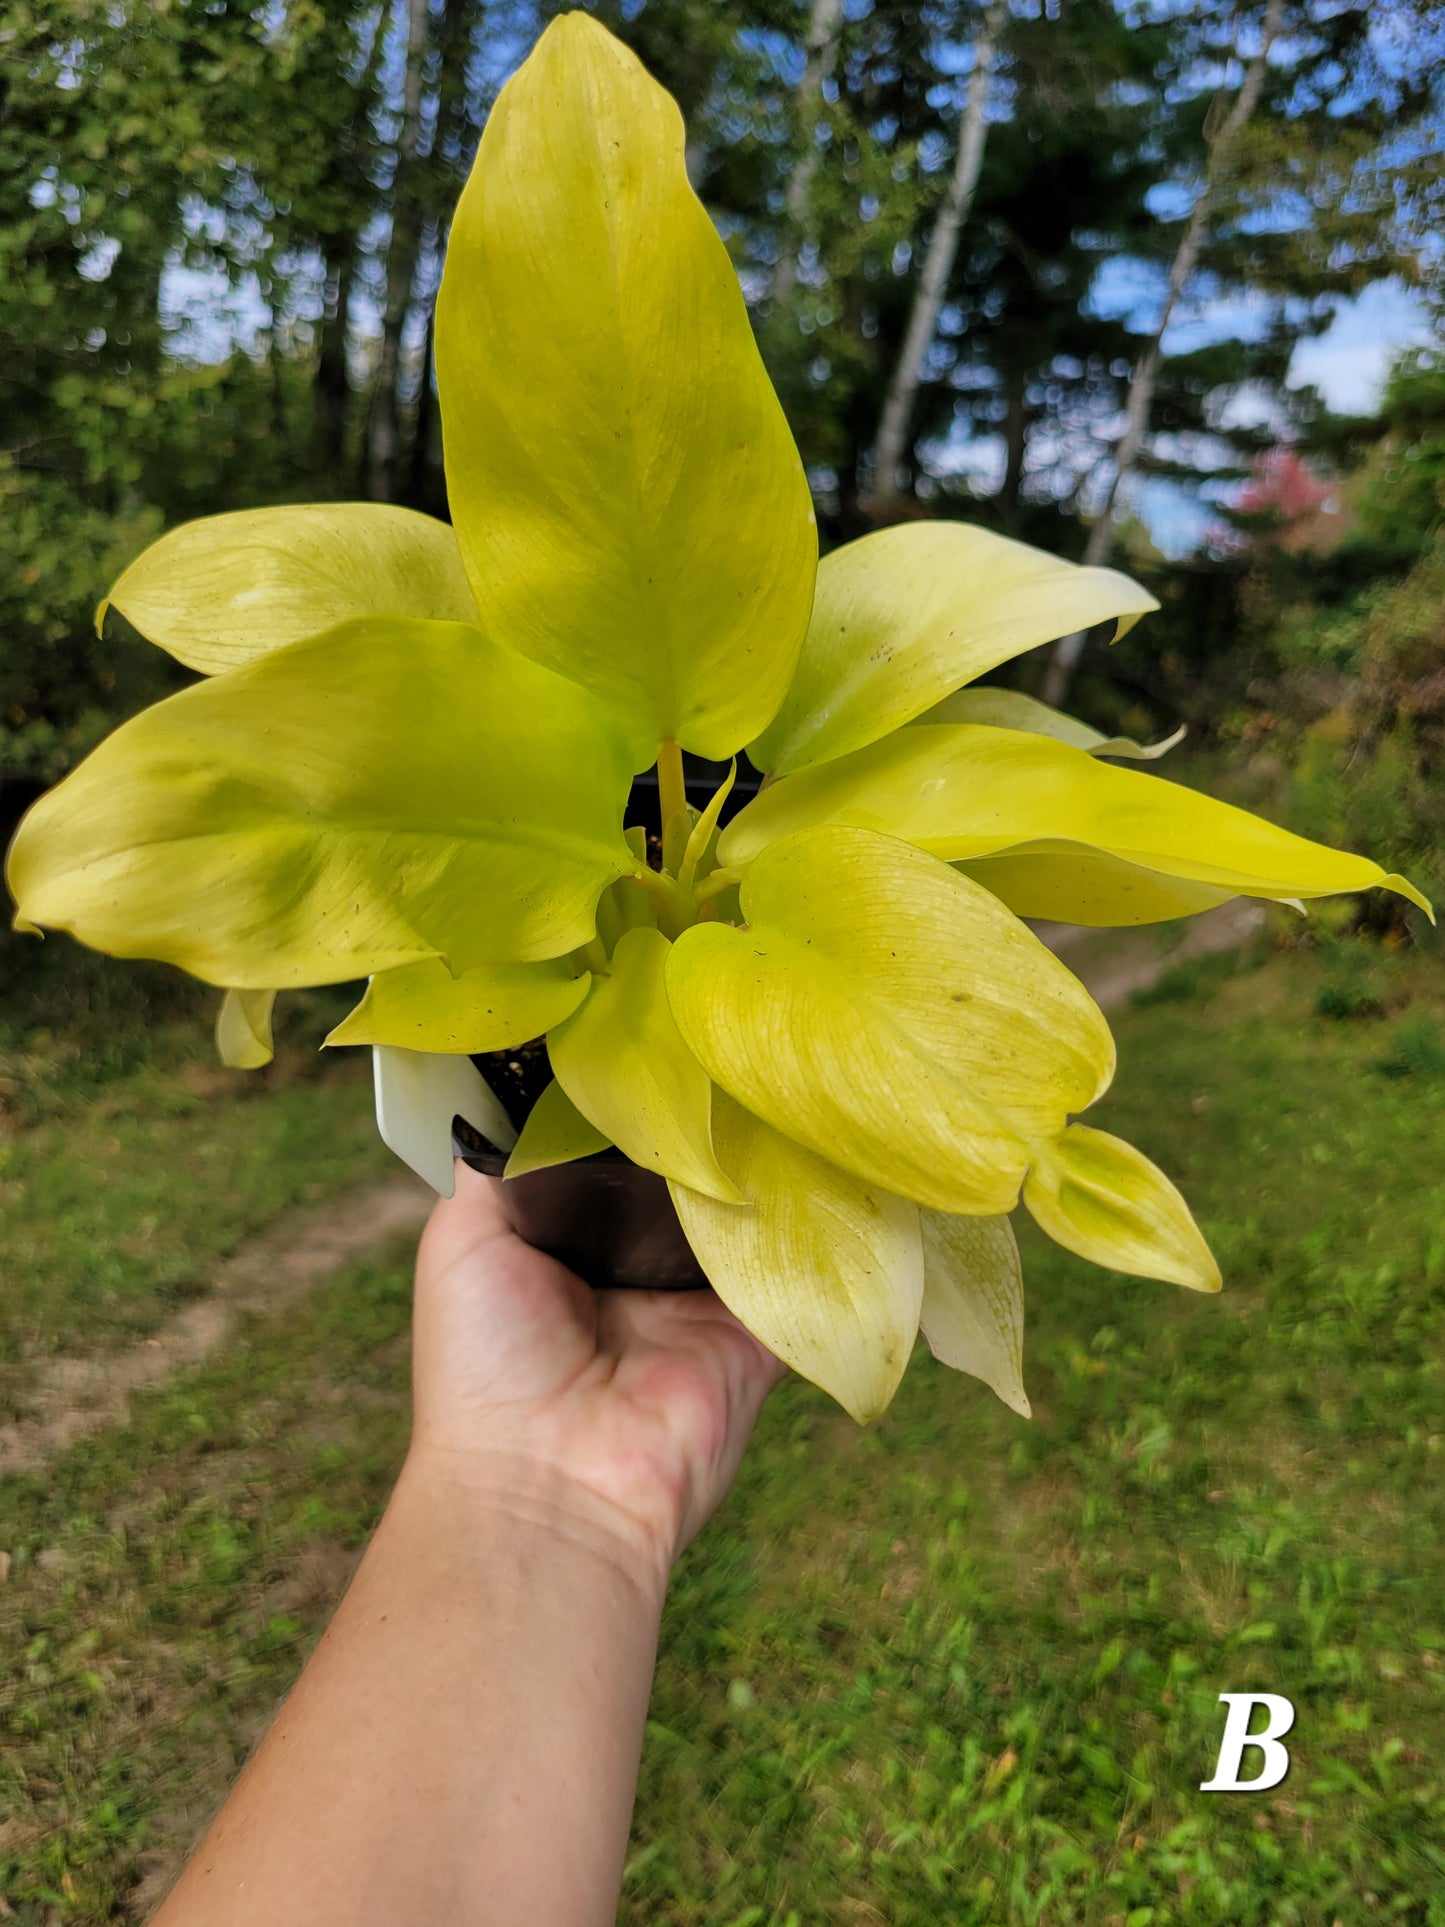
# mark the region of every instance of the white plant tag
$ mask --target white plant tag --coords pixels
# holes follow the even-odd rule
[[[445,1198],[454,1195],[455,1177],[452,1144],[452,1119],[459,1115],[503,1151],[510,1151],[518,1136],[494,1091],[467,1057],[418,1052],[402,1048],[375,1046],[373,1052],[376,1113],[379,1133],[389,1149]]]

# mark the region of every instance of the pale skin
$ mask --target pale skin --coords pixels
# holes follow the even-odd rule
[[[589,1927],[614,1921],[665,1588],[673,1562],[726,1494],[763,1401],[784,1370],[711,1293],[595,1292],[509,1232],[494,1183],[458,1166],[456,1196],[436,1207],[418,1253],[414,1323],[414,1425],[407,1458],[382,1520],[346,1596],[292,1693],[155,1919],[155,1927],[407,1925]]]

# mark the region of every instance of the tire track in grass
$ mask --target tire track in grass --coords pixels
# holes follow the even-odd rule
[[[126,1417],[131,1392],[153,1387],[204,1362],[228,1340],[243,1312],[274,1313],[347,1265],[365,1257],[390,1238],[422,1227],[435,1196],[427,1186],[408,1173],[303,1211],[291,1211],[217,1267],[209,1290],[182,1310],[151,1337],[113,1352],[84,1357],[58,1357],[47,1362],[31,1395],[32,1411],[26,1418],[0,1428],[0,1475],[34,1471],[52,1462],[81,1439]]]

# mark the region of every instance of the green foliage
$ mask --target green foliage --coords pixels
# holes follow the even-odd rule
[[[1399,1021],[1389,1051],[1378,1061],[1378,1067],[1383,1074],[1392,1078],[1432,1079],[1445,1075],[1445,1034],[1439,1022],[1425,1011],[1411,1013]]]

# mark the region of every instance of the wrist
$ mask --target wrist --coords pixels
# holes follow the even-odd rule
[[[631,1605],[659,1620],[672,1561],[672,1540],[665,1528],[634,1516],[560,1468],[519,1447],[455,1448],[436,1441],[412,1440],[391,1506],[433,1514],[448,1532],[487,1546],[493,1557],[515,1555],[517,1569],[535,1578],[565,1579],[565,1583],[614,1589],[629,1597]]]

